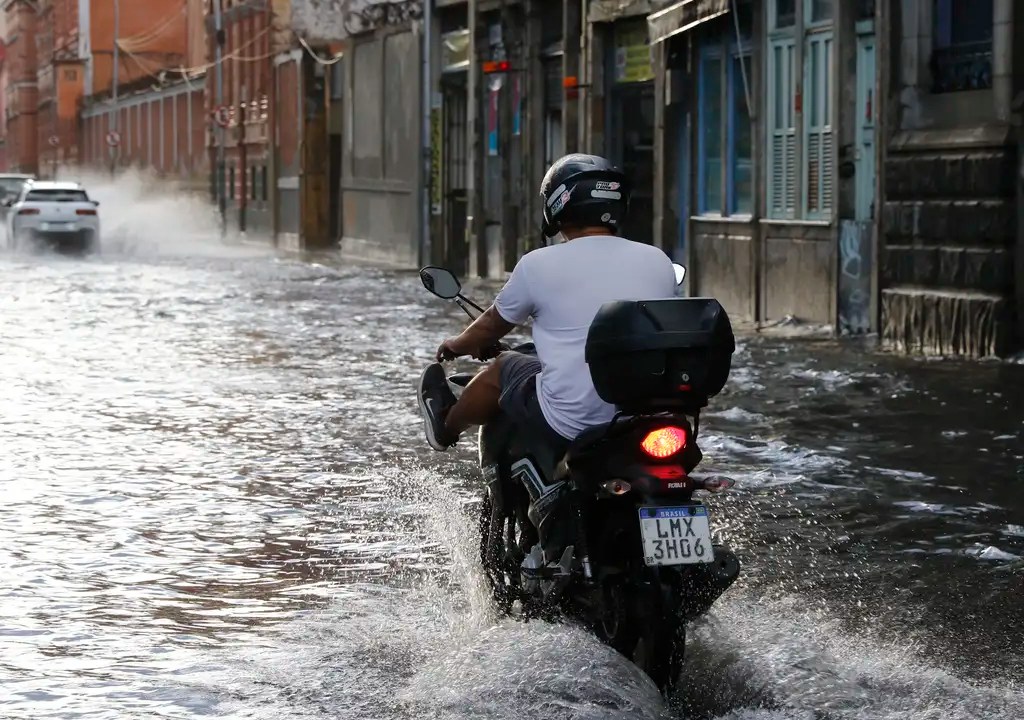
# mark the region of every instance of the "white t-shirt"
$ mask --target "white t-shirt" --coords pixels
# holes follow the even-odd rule
[[[603,303],[624,300],[648,300],[670,298],[676,295],[675,272],[671,261],[663,251],[655,247],[612,236],[589,236],[534,250],[522,258],[494,302],[496,310],[507,322],[522,326],[530,316],[534,318],[533,337],[543,369],[538,378],[538,398],[545,417],[552,428],[568,439],[573,439],[586,428],[608,422],[614,417],[615,408],[597,396],[585,358],[585,344],[590,325]]]

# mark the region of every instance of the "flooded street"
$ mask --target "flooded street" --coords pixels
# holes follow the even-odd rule
[[[0,256],[0,480],[3,490],[0,543],[0,718],[641,718],[1018,720],[1024,708],[1024,365],[917,361],[880,356],[843,343],[743,338],[726,392],[713,402],[701,429],[705,466],[736,476],[740,489],[713,503],[714,521],[745,563],[742,577],[691,635],[687,688],[667,705],[645,677],[579,629],[494,620],[474,558],[475,450],[465,440],[455,456],[432,453],[423,440],[412,388],[438,342],[461,324],[459,311],[425,294],[414,274],[277,257],[264,249],[175,240],[203,230],[187,208],[168,203],[131,221],[158,226],[157,240],[133,243],[132,227],[110,224],[110,241],[97,257]]]

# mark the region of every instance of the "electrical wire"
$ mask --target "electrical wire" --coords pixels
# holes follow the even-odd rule
[[[297,36],[300,43],[314,61],[323,66],[331,66],[341,61],[344,56],[343,52],[336,54],[333,58],[325,60],[318,55],[309,45],[303,37]]]
[[[744,92],[748,116],[753,120],[755,116],[752,104],[751,94],[746,67],[746,62],[742,53],[743,43],[739,23],[737,0],[732,0],[732,15],[733,15],[737,46],[740,50],[739,58],[744,88]]]
[[[187,9],[186,3],[183,2],[180,8],[175,12],[168,16],[155,27],[133,36],[122,38],[117,38],[118,45],[123,48],[130,45],[127,49],[136,50],[161,36],[170,26],[180,18],[184,16]]]
[[[244,44],[230,53],[222,56],[221,62],[238,57],[240,52],[250,47],[270,32],[270,28],[265,28]],[[208,63],[192,67],[180,67],[171,69],[173,72],[194,74],[200,72],[204,72],[217,66],[217,60]],[[254,61],[258,59],[265,59],[273,55],[273,52],[264,57],[254,58],[248,58],[244,61]]]

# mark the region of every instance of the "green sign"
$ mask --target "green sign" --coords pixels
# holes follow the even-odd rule
[[[619,83],[633,83],[654,80],[654,71],[652,63],[647,28],[642,24],[625,29],[617,29],[615,36],[615,81]]]

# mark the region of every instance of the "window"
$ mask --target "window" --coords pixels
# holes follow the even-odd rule
[[[697,182],[697,207],[700,214],[751,215],[753,202],[752,153],[751,125],[744,82],[744,72],[750,73],[750,55],[739,53],[734,45],[726,41],[706,46],[701,53],[698,80],[698,148],[699,166]]]
[[[90,202],[87,193],[83,191],[73,190],[56,189],[54,190],[33,190],[27,193],[26,201],[49,202]]]
[[[832,125],[833,34],[831,28],[834,6],[832,2],[805,0],[805,27],[774,31],[770,37],[767,59],[768,120],[767,125],[768,160],[767,165],[767,213],[772,219],[830,220],[834,203],[834,143]],[[797,63],[797,49],[803,52],[802,68]],[[776,0],[769,7],[778,7],[783,0]]]
[[[794,217],[796,205],[796,173],[795,81],[794,75],[795,45],[793,40],[773,40],[769,52],[769,156],[767,168],[768,174],[768,215],[774,218]]]
[[[266,203],[268,199],[267,174],[267,166],[263,165],[261,168],[261,181],[260,185],[261,189],[261,200]]]
[[[773,27],[777,30],[794,26],[795,22],[795,0],[776,0],[775,5],[775,11],[773,17]]]
[[[753,213],[753,196],[754,192],[752,131],[746,90],[751,68],[750,55],[735,54],[731,57],[730,76],[731,111],[730,115],[732,147],[730,167],[732,195],[730,199],[730,210],[734,213],[748,215]]]
[[[992,88],[993,0],[934,0],[933,50],[931,59],[932,91],[938,93]]]
[[[700,166],[702,170],[698,179],[698,208],[701,213],[720,212],[723,208],[723,165],[722,154],[723,140],[722,107],[723,85],[722,58],[706,54],[702,59],[699,81],[700,132],[699,145]]]
[[[806,128],[804,151],[806,159],[805,184],[806,188],[804,209],[808,217],[817,218],[827,217],[832,205],[833,185],[832,141],[830,89],[830,79],[832,75],[832,34],[813,35],[808,42],[806,59],[804,119]]]
[[[810,24],[816,24],[825,22],[829,22],[833,19],[834,7],[834,0],[810,0]]]

